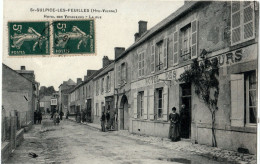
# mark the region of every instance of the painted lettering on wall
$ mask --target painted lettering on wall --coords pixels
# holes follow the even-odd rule
[[[152,76],[145,79],[146,86],[147,85],[154,84],[159,82],[159,78],[158,75],[154,75],[156,76]]]
[[[212,61],[218,59],[218,62],[219,66],[234,64],[234,63],[239,62],[242,60],[243,56],[242,54],[243,50],[241,49],[237,50],[232,52],[230,52],[226,54],[222,54],[216,57],[214,57],[210,60]]]

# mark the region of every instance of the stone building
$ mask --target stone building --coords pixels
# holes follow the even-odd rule
[[[139,31],[135,36],[135,43],[125,50],[123,49],[116,49],[115,66],[115,88],[118,92],[114,94],[119,96],[118,102],[119,121],[120,129],[128,129],[133,133],[143,134],[164,137],[168,137],[169,123],[168,116],[171,108],[176,107],[178,113],[182,104],[185,104],[189,114],[185,121],[190,123],[188,128],[182,129],[191,141],[201,144],[211,144],[211,115],[205,104],[203,104],[195,93],[193,85],[179,82],[178,80],[180,76],[192,63],[192,59],[196,59],[201,60],[200,56],[205,54],[209,59],[217,58],[220,70],[219,79],[219,86],[220,90],[218,106],[219,108],[216,114],[216,134],[218,146],[224,148],[235,150],[239,148],[248,149],[250,153],[256,154],[257,93],[256,90],[257,83],[256,78],[257,69],[258,25],[258,2],[234,2],[214,1],[210,2],[202,1],[192,1],[186,3],[176,11],[156,25],[147,31],[147,22],[143,21],[139,21]]]
[[[11,111],[16,111],[20,112],[21,119],[25,117],[30,118],[30,121],[33,121],[33,114],[34,110],[37,110],[38,99],[38,95],[39,83],[36,82],[35,79],[34,71],[29,71],[25,69],[25,66],[21,66],[21,70],[17,71],[14,70],[2,63],[2,105],[7,117]],[[29,113],[30,117],[24,115],[28,115]]]
[[[93,112],[94,118],[94,123],[100,124],[100,118],[102,114],[102,112],[105,112],[110,111],[110,115],[112,119],[113,118],[115,110],[114,109],[114,64],[113,60],[109,60],[107,56],[104,56],[103,61],[103,65],[102,69],[100,69],[99,73],[93,78],[94,88],[94,113]]]
[[[83,108],[83,104],[85,104],[83,96],[83,91],[81,87],[82,79],[83,78],[77,78],[77,81],[76,86],[69,91],[69,104],[68,102],[69,110],[70,114],[74,114],[78,112],[81,112],[84,107]]]
[[[40,101],[40,108],[41,112],[48,113],[48,110],[50,113],[51,109],[51,96],[45,96],[41,98]]]
[[[71,79],[67,80],[69,81],[63,81],[63,82],[59,87],[59,109],[63,111],[65,113],[68,109],[68,103],[69,91],[73,88],[75,87],[76,83]]]

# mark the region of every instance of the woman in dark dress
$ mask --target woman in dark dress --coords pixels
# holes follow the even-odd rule
[[[170,113],[169,118],[170,121],[169,136],[170,139],[175,142],[175,141],[179,141],[180,139],[180,126],[179,121],[180,123],[180,118],[178,113],[176,113],[176,109],[174,106],[172,109],[172,113]]]

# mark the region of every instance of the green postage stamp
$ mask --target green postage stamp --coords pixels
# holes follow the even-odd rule
[[[49,22],[10,22],[8,23],[9,33],[9,55],[12,56],[17,56],[36,55],[49,55],[50,53],[49,32]]]
[[[85,53],[89,54],[91,53],[95,53],[95,41],[94,20],[77,20],[73,21],[54,21],[53,24],[53,53],[56,54],[81,54]]]

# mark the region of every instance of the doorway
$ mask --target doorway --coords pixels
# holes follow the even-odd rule
[[[129,120],[128,105],[128,101],[126,96],[124,95],[121,100],[120,105],[120,130],[128,130],[129,128]]]
[[[181,138],[190,138],[191,136],[191,115],[192,117],[191,108],[191,84],[189,83],[185,84],[181,84],[180,86],[181,96],[180,102],[181,106],[180,114],[181,120]]]

